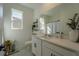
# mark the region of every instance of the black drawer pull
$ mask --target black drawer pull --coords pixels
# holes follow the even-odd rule
[[[53,56],[52,52],[51,55],[52,56]]]
[[[35,49],[37,46],[35,42],[34,45]]]
[[[55,54],[51,53],[51,56],[55,56]]]

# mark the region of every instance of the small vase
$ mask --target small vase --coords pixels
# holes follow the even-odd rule
[[[73,30],[69,32],[69,39],[74,42],[78,42],[79,40],[78,41],[79,35],[79,31],[77,30]]]

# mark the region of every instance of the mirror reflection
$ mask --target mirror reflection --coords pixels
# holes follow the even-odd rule
[[[43,33],[48,35],[49,36],[57,36],[57,37],[61,35],[62,32],[63,34],[62,29],[62,22],[59,20],[54,21],[50,22],[51,18],[49,17],[46,16],[48,15],[44,15],[40,17],[38,22],[39,24],[39,31]],[[46,19],[46,17],[47,17],[47,18]]]

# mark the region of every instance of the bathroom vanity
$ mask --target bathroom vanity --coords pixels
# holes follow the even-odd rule
[[[68,35],[69,31],[69,28],[65,28],[68,26],[66,26],[66,22],[62,22],[64,21],[59,19],[53,19],[52,21],[52,18],[46,15],[42,15],[44,16],[41,16],[38,22],[39,26],[38,24],[38,30],[39,28],[38,32],[34,32],[36,33],[36,35],[32,35],[32,53],[37,56],[79,56],[79,43],[73,42],[67,38],[70,36],[68,36],[69,34]]]
[[[79,43],[76,43],[71,41],[67,39],[64,39],[53,37],[42,36],[41,34],[37,35],[32,35],[32,53],[37,56],[78,56],[79,54]]]

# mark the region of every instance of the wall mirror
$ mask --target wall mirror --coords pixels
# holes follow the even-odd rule
[[[50,21],[52,20],[51,17],[51,16],[46,15],[42,15],[39,19],[39,31],[41,31],[41,32],[50,36],[53,36],[62,32],[62,22],[60,20]]]
[[[56,20],[58,21],[54,21],[46,24],[48,25],[46,26],[47,28],[47,34],[53,36],[57,35],[55,34],[60,34],[62,31],[62,22],[61,24],[60,20]]]

